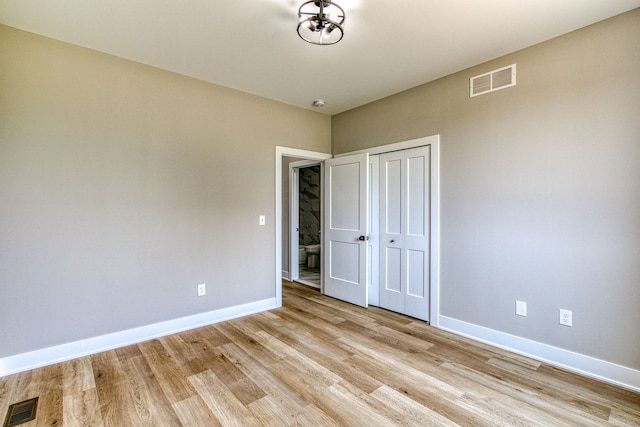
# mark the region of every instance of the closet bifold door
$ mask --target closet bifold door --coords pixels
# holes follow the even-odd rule
[[[380,307],[423,320],[429,320],[429,304],[430,256],[429,252],[430,230],[430,147],[426,146],[411,149],[380,154],[380,191],[379,195],[380,211],[380,231],[379,235],[380,255],[379,267],[380,271]]]
[[[324,279],[324,293],[329,296],[364,307],[368,306],[368,290],[367,281],[368,261],[367,257],[368,245],[368,154],[359,154],[326,160],[324,180],[325,196],[324,211],[325,209],[324,243],[323,247],[325,272]]]

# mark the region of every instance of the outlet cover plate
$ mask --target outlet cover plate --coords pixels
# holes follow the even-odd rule
[[[206,284],[199,284],[197,288],[197,292],[198,296],[202,296],[206,295]]]
[[[572,325],[572,311],[570,310],[563,309],[559,309],[559,321],[560,325],[568,326],[571,327]]]

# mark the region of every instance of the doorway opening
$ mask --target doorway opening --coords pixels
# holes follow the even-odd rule
[[[321,252],[322,208],[322,163],[314,161],[296,161],[289,164],[289,260],[290,280],[295,281],[320,289],[321,285]]]
[[[289,215],[289,164],[297,161],[308,160],[314,161],[317,163],[323,161],[332,157],[331,154],[298,149],[280,146],[276,146],[275,161],[275,266],[276,273],[275,282],[275,294],[277,307],[282,305],[282,279],[291,280],[290,238]],[[297,265],[297,255],[293,254],[296,259]],[[322,291],[322,280],[320,284]],[[322,230],[323,224],[320,225]]]

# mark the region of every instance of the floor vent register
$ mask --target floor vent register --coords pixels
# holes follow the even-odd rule
[[[38,401],[38,397],[10,405],[4,422],[3,427],[12,427],[35,419]]]

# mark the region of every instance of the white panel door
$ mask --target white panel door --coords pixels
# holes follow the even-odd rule
[[[355,304],[366,307],[368,303],[367,290],[367,268],[368,204],[368,154],[361,154],[325,160],[325,227],[323,251],[325,271],[324,293],[329,296]]]
[[[430,146],[388,153],[380,155],[380,236],[379,240],[380,250],[380,307],[425,320],[429,320],[429,298],[430,256],[429,252],[430,232]]]

